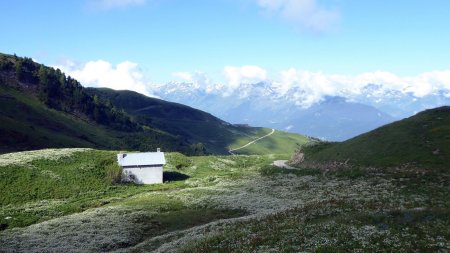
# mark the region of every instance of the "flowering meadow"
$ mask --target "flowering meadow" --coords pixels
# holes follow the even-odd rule
[[[127,185],[111,183],[103,188],[90,187],[73,195],[56,198],[51,194],[34,200],[29,198],[25,201],[11,201],[1,207],[0,214],[4,224],[15,224],[8,221],[23,218],[26,212],[41,217],[23,225],[7,227],[0,232],[1,251],[41,252],[45,251],[96,252],[100,251],[123,252],[360,252],[450,252],[450,175],[449,171],[410,167],[382,168],[350,167],[338,170],[317,169],[313,168],[292,170],[273,167],[270,163],[283,157],[272,155],[187,157],[177,153],[165,154],[169,164],[164,168],[169,176],[163,185],[143,186]],[[89,159],[104,159],[104,164],[115,159],[115,152],[88,150],[76,150],[48,163],[54,166],[64,164],[83,170],[96,170],[96,165],[89,165]],[[48,159],[42,155],[13,166],[17,170],[32,166],[50,180],[59,177],[62,181],[67,175],[35,159]],[[85,207],[65,212],[64,208],[78,204]],[[91,178],[104,178],[106,174],[85,174]],[[0,171],[11,168],[12,164],[1,164]],[[71,156],[73,161],[68,165]]]
[[[15,165],[19,165],[28,164],[34,160],[44,159],[45,160],[58,160],[62,158],[68,157],[77,152],[82,152],[90,150],[85,148],[65,148],[61,149],[45,149],[33,151],[27,151],[11,153],[0,155],[0,167]]]

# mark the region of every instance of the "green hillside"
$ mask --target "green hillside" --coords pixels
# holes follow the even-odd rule
[[[221,154],[226,154],[228,145],[236,139],[245,134],[240,129],[229,124],[209,114],[199,110],[183,105],[145,96],[136,92],[124,90],[120,91],[104,88],[97,89],[88,87],[87,92],[92,95],[112,102],[117,107],[122,109],[132,116],[135,121],[143,125],[148,125],[161,130],[186,139],[191,143],[197,144],[197,148],[201,149],[203,148],[209,152]]]
[[[93,96],[97,96],[101,99],[109,100],[117,107],[122,109],[132,116],[135,121],[144,125],[148,125],[162,130],[176,136],[181,136],[187,139],[191,143],[199,143],[198,148],[204,148],[212,153],[221,154],[228,154],[228,149],[242,146],[253,140],[265,135],[269,133],[272,129],[252,127],[237,127],[221,120],[208,113],[183,105],[145,96],[141,94],[131,91],[117,91],[105,88],[87,88],[87,92]],[[241,150],[236,154],[291,154],[301,145],[307,142],[307,138],[301,135],[291,133],[276,131],[275,134]]]
[[[178,148],[183,149],[183,143],[178,139],[166,133],[149,129],[144,131],[130,132],[119,131],[103,125],[87,120],[82,119],[69,113],[63,113],[57,110],[51,109],[32,96],[28,96],[21,91],[8,87],[0,86],[0,106],[2,109],[0,116],[0,141],[2,144],[0,147],[0,153],[22,150],[29,150],[53,147],[88,147],[124,149],[135,149],[139,150],[154,149],[157,147],[174,150]],[[137,140],[141,140],[140,144]]]
[[[304,148],[305,161],[317,161],[321,162],[330,161],[347,161],[351,163],[372,166],[395,166],[407,164],[423,167],[449,168],[450,154],[450,106],[439,107],[421,112],[409,118],[389,124],[341,143],[322,143]]]
[[[54,147],[91,147],[113,149],[152,150],[160,147],[166,150],[176,150],[188,153],[194,153],[187,141],[157,129],[141,125],[133,121],[131,117],[124,112],[119,110],[108,101],[100,101],[97,97],[87,94],[82,86],[72,78],[59,71],[34,62],[28,58],[0,54],[0,143],[0,153]]]

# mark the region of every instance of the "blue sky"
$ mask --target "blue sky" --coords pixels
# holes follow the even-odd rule
[[[201,73],[216,82],[231,82],[227,74],[239,72],[236,80],[278,78],[280,72],[293,68],[299,70],[324,73],[331,75],[346,75],[355,76],[367,72],[384,71],[399,76],[417,76],[425,72],[450,70],[450,64],[450,0],[369,0],[365,1],[349,0],[138,0],[72,0],[56,1],[15,0],[0,2],[2,13],[0,48],[1,52],[31,57],[47,65],[58,66],[76,75],[76,71],[85,82],[99,82],[96,78],[81,76],[88,62],[107,63],[112,70],[118,70],[118,64],[129,63],[123,70],[145,86],[149,83],[162,83],[177,79],[191,80],[196,73]],[[243,66],[253,66],[264,71],[252,69],[247,73]],[[234,68],[230,73],[225,70],[226,66]]]

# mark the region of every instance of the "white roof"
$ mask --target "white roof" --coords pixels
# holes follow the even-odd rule
[[[144,153],[136,153],[118,154],[117,156],[119,165],[124,167],[125,166],[134,166],[155,165],[162,165],[166,164],[166,161],[163,152],[146,152]]]

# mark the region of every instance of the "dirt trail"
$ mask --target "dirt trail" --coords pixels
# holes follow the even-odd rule
[[[229,153],[233,155],[236,155],[232,152],[235,151],[236,151],[244,148],[254,143],[271,135],[275,132],[275,129],[271,129],[273,130],[268,134],[258,138],[246,144],[245,145],[235,149],[229,149]]]
[[[292,169],[298,169],[296,168],[288,165],[285,163],[289,160],[277,160],[273,162],[273,165],[279,167],[279,168]]]

